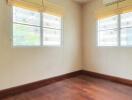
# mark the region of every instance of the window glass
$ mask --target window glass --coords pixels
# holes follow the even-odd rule
[[[118,23],[117,25],[118,21],[118,16],[113,16],[111,17],[99,20],[98,23],[98,46],[117,46],[118,44],[118,32],[117,27],[118,29]]]
[[[13,46],[60,46],[61,44],[61,39],[62,27],[61,23],[62,23],[61,17],[60,17],[45,13],[41,14],[43,15],[42,17],[40,12],[31,11],[26,9],[25,9],[17,7],[13,7]],[[42,36],[44,37],[41,37]]]
[[[61,17],[59,17],[52,15],[44,13],[43,22],[44,20],[43,25],[44,23],[43,33],[44,31],[43,38],[43,45],[56,46],[60,46],[61,44],[61,34],[62,30],[61,27],[62,29],[61,21]]]
[[[130,13],[121,14],[121,28],[128,27],[132,27],[132,12],[128,12]]]
[[[61,39],[61,30],[57,30],[44,28],[43,42],[44,45],[51,45],[55,46],[56,45],[60,45],[61,41],[60,43]]]
[[[13,45],[16,46],[36,46],[40,45],[40,28],[38,27],[23,25],[17,24],[13,24]]]
[[[120,43],[121,41],[121,46],[132,46],[132,12],[127,13],[121,14],[121,29],[120,33],[121,35],[121,39]]]
[[[117,15],[115,16],[110,17],[103,19],[99,20],[98,23],[98,30],[104,30],[113,29],[117,29],[118,28],[117,23],[118,25],[118,16]]]
[[[35,25],[40,26],[40,13],[28,10],[16,7],[13,7],[13,22],[25,24],[31,25]]]
[[[99,31],[99,33],[97,34],[99,34],[98,38],[98,42],[99,44],[97,45],[102,46],[117,46],[118,44],[118,40],[117,42],[118,34],[117,36],[118,32],[117,30],[107,30],[105,31]]]
[[[132,46],[132,28],[125,28],[121,29],[121,45],[124,46]]]
[[[43,24],[44,22],[44,27],[52,28],[57,29],[61,29],[61,17],[56,16],[44,13],[44,18],[43,22],[44,20]]]

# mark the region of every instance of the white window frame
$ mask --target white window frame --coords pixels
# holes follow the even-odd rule
[[[97,19],[96,26],[96,38],[97,36],[96,41],[96,47],[103,48],[101,47],[109,48],[113,48],[114,47],[115,48],[120,47],[124,48],[122,47],[127,48],[132,48],[132,44],[130,47],[130,45],[122,46],[121,43],[121,28],[122,30],[121,25],[121,14],[119,14],[117,15],[118,19],[117,22],[118,20],[118,25],[117,23],[118,27],[117,30],[118,28],[117,32],[118,30],[118,34],[116,35],[118,35],[117,39],[118,45],[116,46],[102,46],[98,45],[99,43],[99,35],[98,31],[99,33],[98,28],[98,21]],[[129,13],[129,12],[128,11],[128,13]]]
[[[44,36],[43,27],[44,29],[43,24],[43,17],[44,19],[43,14],[44,13],[40,12],[40,45],[37,46],[36,44],[36,46],[32,45],[33,46],[19,45],[15,45],[17,46],[13,45],[13,37],[14,39],[13,34],[13,24],[16,22],[13,22],[13,9],[14,5],[13,7],[12,5],[11,10],[12,24],[11,28],[12,28],[11,42],[11,46],[14,48],[31,48],[44,47],[63,47],[64,42],[63,38],[64,30],[64,20],[62,19],[64,19],[61,15],[61,30],[60,28],[61,32],[60,36],[61,35],[60,41],[60,45],[44,45],[43,42],[43,34]],[[32,26],[37,26],[35,25],[31,25]],[[29,27],[30,25],[27,24]],[[25,25],[23,24],[22,24],[20,25]]]

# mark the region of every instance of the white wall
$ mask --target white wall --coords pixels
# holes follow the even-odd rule
[[[105,74],[119,77],[128,79],[132,79],[132,48],[127,48],[119,47],[113,48],[115,47],[100,47],[100,48],[96,46],[96,36],[97,38],[96,29],[96,23],[95,12],[100,8],[103,6],[102,1],[103,0],[93,0],[93,1],[87,4],[83,7],[83,42],[83,61],[84,69],[87,70],[91,71]]]
[[[65,14],[64,19],[64,46],[60,48],[53,47],[33,48],[14,48],[11,46],[11,42],[10,38],[12,34],[11,29],[12,22],[11,15],[11,10],[9,6],[7,5],[6,0],[0,0],[0,90],[20,85],[40,80],[56,76],[74,71],[82,69],[81,68],[82,63],[81,60],[81,33],[81,7],[75,3],[70,0],[50,0],[53,1],[58,4],[64,7]]]

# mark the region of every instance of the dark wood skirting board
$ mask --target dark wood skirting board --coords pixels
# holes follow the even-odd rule
[[[25,92],[26,91],[30,91],[35,89],[40,88],[47,85],[63,80],[78,76],[79,75],[87,75],[92,77],[99,78],[107,80],[114,82],[120,83],[125,85],[132,86],[132,80],[129,80],[125,79],[112,76],[102,74],[94,72],[81,70],[79,71],[78,71],[70,73],[55,77],[47,79],[42,80],[35,82],[19,86],[3,90],[0,90],[0,100],[3,98],[15,95],[21,93]]]
[[[42,80],[35,82],[23,85],[11,88],[3,90],[0,90],[0,100],[3,98],[15,95],[21,93],[25,92],[26,91],[30,91],[35,89],[40,88],[42,87],[56,82],[70,78],[75,77],[81,74],[83,72],[81,71],[78,71],[70,73],[55,77],[47,79]]]
[[[84,71],[84,69],[81,73],[84,75],[87,75],[92,77],[99,78],[107,80],[118,83],[130,86],[132,86],[132,80],[130,80],[126,79],[113,76],[103,74],[89,71]]]

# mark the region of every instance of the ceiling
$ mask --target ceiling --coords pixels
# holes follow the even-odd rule
[[[73,0],[79,3],[85,3],[89,1],[92,1],[90,0]]]

